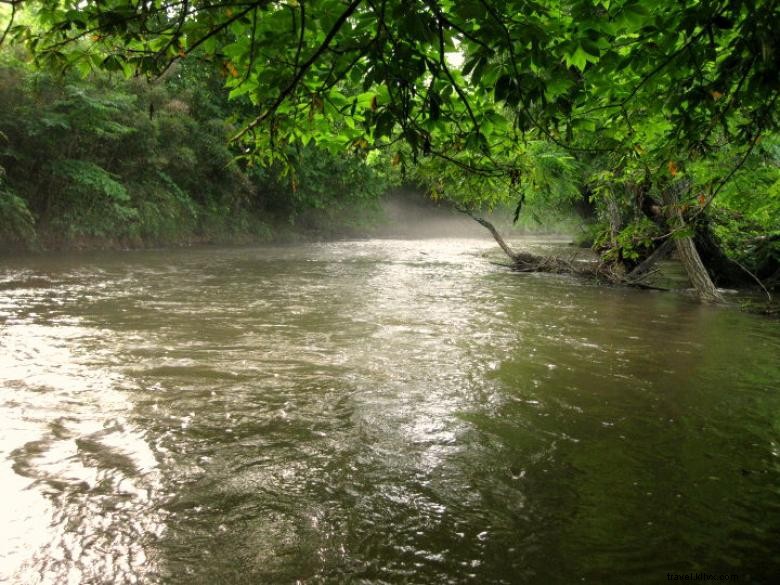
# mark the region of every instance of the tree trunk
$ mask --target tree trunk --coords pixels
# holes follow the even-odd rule
[[[515,252],[506,242],[492,223],[487,220],[476,216],[469,211],[461,210],[468,215],[475,221],[487,229],[504,252],[515,264],[537,264],[544,260],[544,258],[536,255],[525,252]]]
[[[700,301],[710,303],[724,303],[724,299],[715,286],[701,259],[691,236],[676,237],[675,233],[674,238],[677,254]],[[687,184],[680,182],[664,192],[664,198],[667,208],[669,224],[673,229],[681,231],[687,227],[678,203],[679,199],[678,191],[689,188]]]
[[[512,260],[514,269],[523,272],[541,272],[574,274],[595,277],[605,275],[601,267],[588,265],[576,266],[572,262],[553,257],[545,257],[525,252],[515,252],[506,242],[492,223],[465,210],[461,210],[489,231],[506,255]],[[722,298],[715,287],[702,263],[691,238],[686,237],[674,240],[679,256],[700,299],[705,302],[723,302]],[[667,240],[644,262],[628,277],[622,274],[606,274],[612,283],[649,288],[657,288],[639,283],[642,276],[654,263],[665,255],[672,245],[671,240]],[[678,223],[684,221],[678,211]]]
[[[717,285],[737,287],[752,283],[752,279],[735,262],[730,259],[720,247],[712,231],[711,220],[705,217],[697,223],[694,238],[694,242],[701,258],[708,268],[713,280]]]
[[[673,245],[671,240],[667,239],[644,260],[631,271],[626,277],[626,281],[631,282],[638,282],[650,271],[657,262],[661,260],[669,254]]]
[[[469,214],[473,219],[488,230],[500,247],[510,259],[514,261],[516,258],[516,254],[506,242],[501,235],[493,225],[492,223],[484,219]]]
[[[623,221],[619,206],[613,194],[609,194],[606,199],[608,212],[611,236],[610,240],[611,246],[615,247],[617,237],[623,226]]]
[[[475,216],[468,211],[461,210],[489,231],[495,240],[512,262],[512,269],[521,272],[539,272],[565,274],[572,274],[596,276],[598,271],[598,266],[586,264],[579,267],[567,260],[552,256],[541,256],[526,252],[517,252],[512,250],[492,223],[482,218]]]
[[[719,303],[726,302],[715,286],[710,276],[701,260],[692,238],[688,236],[675,239],[676,248],[679,258],[685,268],[687,275],[699,298],[702,302]]]

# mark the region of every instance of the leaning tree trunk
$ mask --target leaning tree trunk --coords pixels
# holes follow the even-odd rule
[[[485,219],[474,215],[468,210],[460,209],[460,211],[467,214],[475,221],[487,229],[504,252],[512,262],[512,269],[519,272],[536,272],[598,276],[598,266],[590,265],[575,266],[572,261],[553,256],[542,256],[526,252],[517,252],[510,247],[492,223]]]
[[[674,237],[675,245],[677,254],[700,301],[711,303],[719,303],[726,302],[715,286],[700,257],[692,237],[690,235]],[[683,231],[687,227],[678,203],[679,199],[678,191],[682,188],[687,188],[686,184],[681,184],[665,191],[664,196],[668,211],[669,224],[675,231]]]
[[[499,246],[514,264],[516,268],[518,267],[522,268],[525,265],[535,267],[543,262],[546,258],[525,252],[516,252],[510,247],[492,223],[480,217],[475,216],[470,212],[466,210],[460,210],[468,215],[475,221],[487,229],[491,234]]]
[[[668,238],[644,260],[631,271],[626,277],[626,281],[630,283],[638,283],[649,274],[656,264],[663,259],[670,253],[674,243]]]
[[[699,299],[703,302],[720,303],[725,300],[715,286],[710,276],[701,260],[692,238],[688,236],[675,239],[677,254],[685,269],[689,279],[696,292]]]
[[[499,246],[510,259],[514,261],[516,258],[516,254],[506,242],[491,222],[479,217],[477,217],[469,213],[470,216],[478,223],[487,229],[491,234]]]
[[[643,283],[642,279],[654,264],[663,257],[672,245],[671,241],[667,239],[653,255],[644,262],[628,277],[624,273],[616,274],[609,266],[605,271],[605,265],[601,263],[579,263],[553,256],[541,256],[526,252],[516,252],[507,243],[492,223],[480,217],[474,215],[466,209],[459,209],[488,230],[500,247],[512,262],[512,269],[519,272],[538,272],[575,275],[594,278],[604,279],[612,283],[635,287],[659,290],[670,290]]]
[[[753,283],[753,278],[733,260],[728,257],[717,241],[712,229],[712,220],[704,217],[697,224],[694,242],[701,258],[708,268],[713,280],[717,285],[738,287]]]

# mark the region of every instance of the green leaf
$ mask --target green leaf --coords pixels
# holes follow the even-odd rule
[[[586,51],[580,43],[573,53],[566,54],[564,59],[567,66],[573,66],[581,71],[585,70],[587,63],[595,63],[599,61],[599,56],[591,54]]]

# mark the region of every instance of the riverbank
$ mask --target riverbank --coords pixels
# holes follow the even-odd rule
[[[22,49],[0,51],[0,250],[60,251],[98,249],[130,249],[219,244],[245,244],[284,240],[323,239],[339,234],[362,235],[375,221],[377,202],[393,183],[382,160],[367,162],[363,153],[348,149],[335,153],[313,145],[267,151],[263,160],[247,159],[229,141],[235,130],[231,123],[236,107],[220,89],[200,79],[204,72],[195,64],[181,64],[174,74],[153,82],[93,72],[86,78],[71,70],[61,74],[36,69]]]
[[[353,210],[340,216],[339,221],[327,218],[319,218],[303,214],[294,222],[281,220],[277,217],[245,214],[236,217],[212,218],[201,226],[183,226],[178,231],[162,235],[156,234],[142,235],[130,225],[124,233],[112,235],[69,234],[45,229],[32,231],[25,239],[0,238],[0,257],[23,255],[70,253],[77,252],[170,249],[225,246],[225,247],[316,242],[370,237],[383,229],[384,220],[381,208],[375,205],[363,209]]]
[[[215,215],[208,210],[196,210],[197,221],[189,225],[181,223],[176,231],[171,230],[164,234],[144,233],[142,227],[129,225],[119,234],[86,235],[52,230],[50,226],[33,226],[33,236],[26,241],[0,240],[0,256],[43,253],[49,254],[96,251],[148,250],[208,247],[237,247],[259,245],[307,243],[377,238],[406,239],[457,238],[490,239],[489,232],[471,218],[447,205],[431,201],[425,194],[413,188],[393,188],[359,204],[343,205],[333,203],[326,209],[304,209],[294,215],[282,216],[278,213],[242,211],[232,214],[228,209],[224,216]],[[546,226],[527,221],[517,225],[511,220],[511,210],[499,209],[486,214],[509,238],[526,236],[568,241],[575,238],[572,234],[581,230],[580,223],[573,215],[559,214]]]

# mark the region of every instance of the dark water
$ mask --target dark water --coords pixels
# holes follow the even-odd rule
[[[492,244],[477,240],[373,241],[282,248],[134,253],[76,258],[5,261],[0,270],[0,394],[1,580],[12,584],[49,583],[291,584],[296,583],[666,583],[669,573],[735,574],[743,582],[772,583],[780,572],[780,328],[777,322],[729,309],[702,307],[670,294],[600,288],[558,277],[507,273],[482,255]]]

